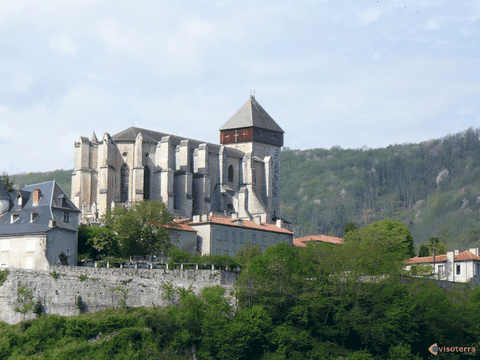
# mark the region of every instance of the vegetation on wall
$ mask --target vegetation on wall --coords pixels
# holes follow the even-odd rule
[[[453,288],[446,291],[432,281],[408,276],[403,270],[404,249],[390,250],[388,244],[395,243],[396,235],[390,234],[385,246],[379,246],[385,233],[371,234],[369,238],[351,239],[341,245],[308,243],[306,248],[293,248],[284,243],[268,248],[263,255],[252,246],[243,253],[244,268],[236,284],[237,308],[223,288],[218,286],[203,289],[199,295],[194,295],[191,290],[170,288],[168,295],[171,305],[161,308],[129,308],[127,300],[118,290],[120,308],[112,309],[70,317],[51,315],[13,325],[0,323],[0,359],[23,359],[37,357],[41,359],[192,359],[194,354],[197,359],[260,359],[264,360],[279,359],[406,359],[415,360],[429,358],[429,346],[436,343],[440,346],[468,346],[480,348],[478,322],[480,318],[480,288]],[[434,359],[459,359],[460,354],[440,352]],[[81,299],[77,298],[77,303],[82,305]]]

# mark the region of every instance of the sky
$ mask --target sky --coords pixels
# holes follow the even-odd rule
[[[256,99],[285,132],[285,146],[291,149],[385,147],[392,144],[417,143],[480,126],[480,0],[350,0],[240,1],[84,0],[12,1],[0,0],[0,170],[12,174],[73,168],[74,142],[95,132],[99,139],[106,132],[112,135],[133,126],[219,144],[219,129],[247,100],[254,90]]]

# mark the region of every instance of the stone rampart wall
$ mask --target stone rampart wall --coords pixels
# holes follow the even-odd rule
[[[187,288],[191,286],[194,293],[198,295],[204,287],[219,285],[225,288],[227,295],[233,294],[233,286],[238,273],[218,270],[139,269],[101,268],[61,266],[53,266],[48,270],[32,270],[9,268],[9,273],[6,280],[0,288],[0,321],[12,324],[20,322],[23,317],[20,313],[15,312],[14,307],[19,306],[17,292],[20,287],[24,286],[33,290],[34,300],[40,298],[46,314],[55,314],[65,316],[70,316],[80,314],[75,304],[77,296],[81,296],[86,308],[85,312],[93,312],[107,308],[120,306],[121,293],[110,289],[120,287],[128,290],[127,306],[133,307],[146,306],[165,306],[170,303],[163,300],[164,293],[162,285],[170,283],[176,288]],[[56,280],[50,273],[54,272],[61,274]],[[28,312],[26,319],[34,318],[35,314]]]

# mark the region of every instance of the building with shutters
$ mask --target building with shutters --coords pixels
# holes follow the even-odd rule
[[[411,258],[405,261],[406,265],[405,270],[412,270],[415,266],[422,265],[432,269],[437,279],[450,281],[453,282],[466,282],[473,281],[478,284],[480,283],[480,257],[479,248],[471,248],[461,252],[457,249],[449,251],[445,254],[435,256],[419,257]]]
[[[223,216],[233,214],[235,218],[270,223],[280,216],[280,158],[284,132],[252,95],[247,101],[220,129],[220,144],[214,144],[135,127],[131,127],[112,136],[106,133],[99,140],[94,133],[90,138],[81,137],[74,144],[74,170],[72,176],[72,200],[81,211],[83,222],[92,221],[104,214],[109,207],[122,206],[128,203],[145,199],[157,199],[163,201],[177,218],[191,218],[196,215],[214,214]]]
[[[21,191],[7,192],[0,180],[0,269],[9,267],[47,270],[49,266],[61,263],[62,257],[65,264],[72,265],[77,265],[77,249],[79,217],[80,212],[56,182],[52,181],[25,186]]]

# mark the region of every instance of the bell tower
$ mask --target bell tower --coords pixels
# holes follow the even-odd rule
[[[226,147],[236,149],[246,153],[242,162],[243,176],[241,182],[245,192],[251,194],[245,197],[249,200],[247,205],[249,209],[261,207],[266,211],[266,222],[271,222],[273,218],[280,216],[280,157],[283,144],[284,131],[263,108],[256,100],[252,94],[247,101],[220,129],[220,143]],[[257,203],[254,199],[258,199]]]
[[[220,128],[220,143],[243,151],[253,150],[251,143],[259,143],[276,147],[283,147],[283,138],[284,132],[281,128],[270,116],[256,100],[254,96],[250,96],[246,103]]]

